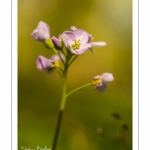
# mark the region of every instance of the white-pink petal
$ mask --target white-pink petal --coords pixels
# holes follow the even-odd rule
[[[80,40],[80,44],[84,44],[83,45],[87,43],[89,39],[89,35],[86,31],[79,29],[74,31],[73,32],[76,37],[77,42],[79,40]]]
[[[102,47],[107,45],[107,43],[105,42],[92,42],[92,46],[95,47]]]
[[[113,74],[109,73],[104,73],[101,75],[103,83],[105,83],[110,82],[114,80]]]

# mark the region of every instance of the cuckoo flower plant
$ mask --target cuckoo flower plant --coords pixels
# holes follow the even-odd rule
[[[62,83],[62,96],[61,100],[59,113],[58,117],[58,121],[56,126],[56,130],[52,146],[52,150],[56,149],[57,142],[62,118],[65,107],[66,102],[70,95],[86,87],[94,85],[96,87],[93,89],[96,89],[100,91],[105,91],[107,86],[105,85],[109,82],[113,81],[114,79],[113,75],[110,73],[104,73],[101,75],[95,76],[91,82],[76,88],[68,92],[67,87],[67,80],[68,70],[71,65],[75,60],[80,55],[86,52],[94,46],[101,47],[106,45],[106,43],[104,42],[92,42],[92,35],[90,34],[86,31],[81,29],[77,29],[76,27],[71,27],[71,31],[65,31],[57,38],[54,36],[50,37],[50,27],[45,23],[41,21],[40,21],[37,26],[33,31],[31,35],[35,40],[43,42],[46,47],[47,48],[53,50],[54,54],[48,59],[43,56],[39,55],[36,61],[36,65],[37,69],[41,71],[46,70],[50,71],[55,69],[58,73],[61,79]]]

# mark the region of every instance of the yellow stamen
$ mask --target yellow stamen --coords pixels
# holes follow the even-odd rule
[[[101,83],[102,83],[102,78],[101,77],[95,80],[93,78],[93,83],[92,81],[93,85],[97,85]]]
[[[75,50],[80,48],[80,40],[75,41],[77,40],[75,40],[73,44],[71,46],[73,50]]]

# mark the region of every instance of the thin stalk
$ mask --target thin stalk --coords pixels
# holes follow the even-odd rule
[[[57,69],[61,71],[62,73],[63,74],[64,74],[64,70],[63,69],[59,67],[54,67]]]
[[[66,54],[62,48],[62,52],[65,56],[66,58]]]
[[[63,59],[59,53],[58,54],[58,55],[63,64],[65,64],[64,60]]]
[[[58,120],[55,133],[54,139],[52,147],[52,150],[55,150],[56,149],[57,141],[58,137],[61,124],[62,117],[63,115],[63,111],[60,110],[59,113]]]
[[[77,54],[70,62],[68,65],[69,67],[73,62],[78,56]]]
[[[60,108],[58,119],[56,129],[53,143],[52,148],[52,150],[55,150],[56,148],[57,143],[60,129],[61,123],[62,118],[65,106],[67,96],[66,98],[66,84],[67,70],[67,64],[63,67],[65,67],[63,73],[62,82],[63,80],[63,85],[62,96]]]
[[[63,79],[63,75],[64,73],[63,69],[59,67],[55,67],[61,79],[62,77]]]
[[[90,83],[83,85],[69,92],[66,96],[67,98],[72,94],[82,89],[92,85],[91,81]]]

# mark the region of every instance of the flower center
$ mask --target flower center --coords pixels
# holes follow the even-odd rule
[[[73,44],[71,46],[73,50],[79,49],[80,47],[80,40],[75,40]]]

